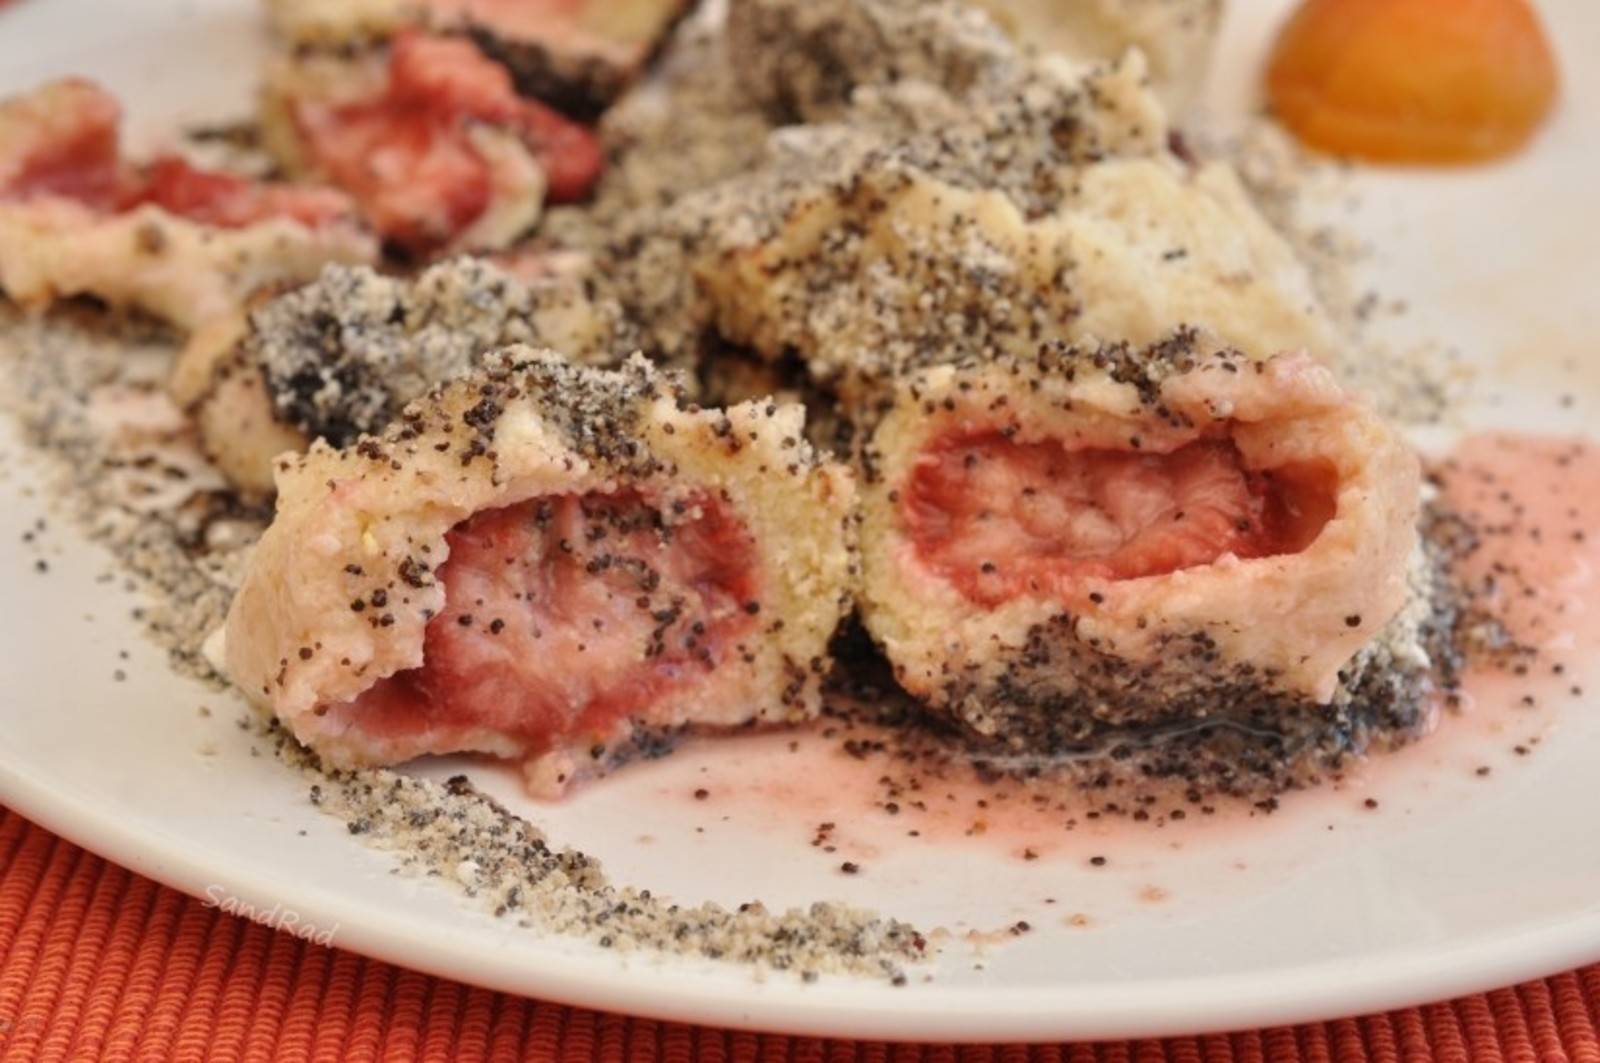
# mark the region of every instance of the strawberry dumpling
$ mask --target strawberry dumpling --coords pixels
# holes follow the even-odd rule
[[[817,712],[830,639],[850,603],[852,478],[803,442],[803,409],[756,401],[721,411],[684,405],[667,378],[636,357],[618,372],[584,368],[523,346],[492,355],[474,374],[443,386],[407,408],[391,429],[339,451],[319,442],[279,473],[277,517],[262,539],[226,624],[226,661],[233,680],[333,765],[390,764],[425,754],[476,751],[522,762],[531,790],[549,795],[637,750],[655,751],[680,731],[806,720]]]
[[[120,105],[105,89],[83,79],[63,79],[0,101],[0,290],[24,306],[43,307],[58,299],[90,294],[114,306],[136,307],[193,333],[236,320],[246,299],[259,288],[309,279],[327,262],[367,262],[377,257],[376,241],[356,223],[353,203],[342,193],[325,187],[253,180],[236,174],[199,168],[173,154],[141,164],[123,158],[119,145]]]
[[[404,30],[384,47],[347,55],[318,53],[282,57],[269,71],[263,116],[267,144],[290,172],[321,178],[350,193],[370,225],[393,246],[417,257],[463,250],[496,250],[507,246],[535,225],[546,199],[561,202],[583,198],[598,178],[603,164],[602,150],[593,132],[536,100],[519,96],[507,71],[467,39]]]
[[[1416,641],[1415,584],[1419,547],[1419,463],[1404,442],[1375,416],[1342,394],[1330,373],[1300,353],[1256,361],[1188,329],[1154,345],[1047,345],[1035,358],[952,364],[924,370],[904,380],[864,448],[863,525],[863,616],[903,686],[931,706],[1014,748],[1044,753],[1090,739],[1104,727],[1143,726],[1206,718],[1272,725],[1284,714],[1346,704],[1365,675],[1423,674],[1427,662]]]

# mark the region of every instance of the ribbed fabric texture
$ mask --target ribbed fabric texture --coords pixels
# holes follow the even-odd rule
[[[309,943],[226,914],[91,855],[0,808],[0,1061],[67,1060],[499,1060],[854,1063],[1055,1063],[1244,1063],[1248,1061],[1507,1061],[1600,1063],[1600,966],[1442,1005],[1323,1024],[1212,1037],[1100,1045],[981,1047],[906,1046],[756,1035],[640,1020],[547,1004],[471,988]]]

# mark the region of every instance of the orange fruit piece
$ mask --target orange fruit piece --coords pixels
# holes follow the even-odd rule
[[[1304,143],[1334,153],[1388,162],[1452,163],[1485,160],[1512,153],[1526,141],[1549,112],[1558,91],[1558,76],[1554,56],[1536,14],[1525,0],[1305,0],[1280,31],[1266,74],[1268,102],[1275,113]]]

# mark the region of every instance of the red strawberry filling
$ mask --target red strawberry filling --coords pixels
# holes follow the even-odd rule
[[[540,103],[518,96],[507,71],[465,40],[405,32],[393,41],[385,91],[376,98],[336,107],[301,103],[295,117],[315,164],[357,199],[372,225],[386,237],[420,254],[437,249],[471,225],[488,207],[494,186],[491,165],[471,142],[470,127],[475,121],[513,133],[525,144],[544,170],[550,200],[567,201],[585,196],[599,175],[604,157],[593,133]]]
[[[121,109],[113,97],[88,81],[73,79],[55,84],[11,105],[29,111],[29,140],[20,159],[8,164],[0,159],[0,174],[9,170],[11,175],[0,188],[0,199],[21,199],[50,196],[72,199],[109,209],[118,197],[122,183],[118,159],[118,130]]]
[[[241,227],[276,217],[285,217],[315,228],[351,215],[351,202],[337,189],[258,182],[232,174],[196,168],[177,156],[162,156],[147,168],[138,183],[124,194],[120,206],[126,210],[144,203],[156,204],[170,213],[207,225],[225,228]]]
[[[1166,453],[1096,449],[1070,450],[1058,441],[1018,443],[996,432],[945,437],[924,450],[900,496],[900,519],[921,564],[955,586],[967,599],[990,608],[1024,595],[1066,599],[1081,594],[1085,581],[1137,579],[1209,564],[1228,553],[1246,559],[1296,553],[1308,546],[1336,511],[1333,473],[1322,466],[1288,466],[1266,471],[1248,470],[1231,439],[1202,439]]]
[[[388,678],[339,711],[368,734],[401,740],[423,738],[436,750],[458,748],[483,732],[506,736],[528,751],[544,751],[563,739],[588,741],[607,735],[619,721],[645,711],[711,673],[737,649],[737,640],[755,624],[757,581],[753,540],[724,504],[708,496],[672,504],[667,515],[634,491],[546,497],[475,515],[449,532],[450,558],[436,573],[446,593],[446,608],[426,625],[423,666]]]
[[[100,212],[117,213],[149,203],[202,224],[225,228],[241,227],[275,217],[288,217],[314,228],[350,214],[351,202],[338,190],[259,182],[232,174],[198,168],[177,156],[165,155],[139,170],[126,167],[119,157],[120,107],[110,95],[90,82],[70,81],[49,86],[33,98],[33,124],[26,156],[7,167],[13,175],[0,186],[0,200],[69,199]]]

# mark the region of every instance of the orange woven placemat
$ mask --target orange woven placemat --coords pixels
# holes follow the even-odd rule
[[[1228,1063],[1232,1061],[1503,1060],[1600,1062],[1600,966],[1444,1004],[1337,1022],[1211,1037],[1094,1045],[961,1047],[892,1045],[756,1035],[627,1018],[491,993],[316,945],[232,916],[108,863],[0,807],[0,1060],[369,1060],[373,1059],[687,1061],[1098,1061]]]

